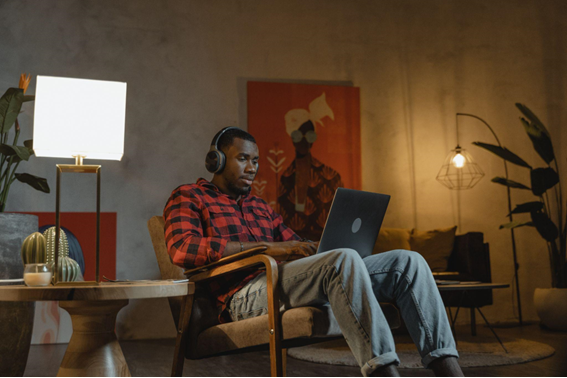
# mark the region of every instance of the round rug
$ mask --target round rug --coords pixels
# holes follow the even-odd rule
[[[473,367],[507,365],[518,364],[545,358],[554,354],[555,349],[546,344],[523,339],[511,339],[503,341],[509,353],[506,353],[502,347],[495,339],[493,343],[484,339],[477,341],[458,341],[459,361],[460,367]],[[344,339],[330,341],[296,348],[288,348],[288,356],[306,361],[336,365],[359,366]],[[399,368],[423,368],[420,355],[413,343],[396,343],[396,350],[401,362]]]

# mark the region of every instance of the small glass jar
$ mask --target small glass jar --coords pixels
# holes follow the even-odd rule
[[[47,286],[51,283],[52,277],[52,271],[51,264],[43,263],[35,263],[33,264],[25,264],[24,273],[24,281],[27,286],[34,287],[40,287]]]

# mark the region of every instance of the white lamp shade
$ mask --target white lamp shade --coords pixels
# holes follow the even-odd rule
[[[124,150],[125,117],[126,97],[126,83],[118,82],[41,76],[37,76],[33,137],[33,148],[36,156],[45,157],[71,158],[76,155],[81,155],[88,159],[121,160]]]

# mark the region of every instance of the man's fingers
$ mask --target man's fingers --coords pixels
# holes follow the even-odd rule
[[[301,250],[291,255],[296,256],[296,258],[308,257],[312,255],[312,253],[310,251],[302,249],[303,250]]]
[[[304,250],[310,255],[316,254],[317,248],[314,244],[315,243],[306,243],[306,245],[304,245]]]

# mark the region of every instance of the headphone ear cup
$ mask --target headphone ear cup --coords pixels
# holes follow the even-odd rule
[[[207,170],[212,173],[216,173],[219,170],[220,160],[219,154],[217,150],[212,150],[207,153],[205,165]]]
[[[236,127],[225,127],[217,133],[214,137],[209,151],[206,156],[206,168],[209,172],[214,173],[221,173],[225,166],[226,157],[223,152],[218,149],[218,143],[221,137],[225,132],[229,130],[234,129],[241,130]]]
[[[224,170],[225,166],[226,158],[225,154],[221,151],[218,150],[214,152],[216,152],[218,157],[218,167],[215,173],[219,174]]]

